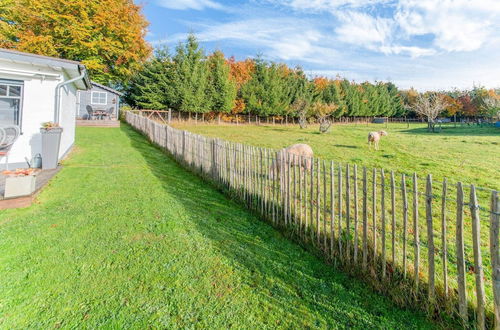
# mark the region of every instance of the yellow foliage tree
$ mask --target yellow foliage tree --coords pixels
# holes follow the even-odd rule
[[[131,0],[2,0],[0,7],[0,47],[38,54],[80,61],[88,67],[93,80],[103,83],[123,83],[130,75],[149,55],[151,51],[150,47],[144,39],[148,23],[141,12],[141,7],[137,5]]]

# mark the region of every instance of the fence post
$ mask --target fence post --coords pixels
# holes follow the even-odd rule
[[[445,297],[448,297],[448,288],[447,265],[447,243],[446,238],[447,234],[446,217],[446,204],[447,186],[447,182],[446,177],[443,181],[442,193],[441,214],[441,224],[442,236],[441,238],[442,242],[442,246],[443,254],[442,252],[443,273],[444,289]]]
[[[376,181],[376,169],[374,168],[372,172],[372,222],[373,230],[372,234],[373,246],[373,264],[375,265],[376,261],[377,245],[377,237],[376,232],[377,234],[376,213]]]
[[[346,259],[348,263],[350,260],[350,242],[351,238],[350,233],[350,168],[349,164],[346,164],[345,184],[346,190],[346,199],[345,203],[346,211],[345,209],[346,217]]]
[[[428,255],[428,265],[429,289],[428,296],[431,303],[435,302],[434,301],[435,295],[435,273],[434,250],[433,228],[432,209],[432,198],[433,200],[432,191],[432,177],[430,174],[427,176],[426,189],[426,215],[427,233]]]
[[[490,214],[490,251],[492,271],[492,276],[494,300],[495,329],[500,329],[500,265],[499,242],[499,237],[500,229],[499,231],[500,215],[500,201],[497,190],[491,193]]]
[[[332,258],[333,258],[334,254],[335,226],[334,222],[335,216],[335,190],[334,185],[335,181],[334,170],[334,162],[330,160],[330,222],[331,220],[330,227],[331,240],[330,243],[330,250]]]
[[[485,329],[485,301],[484,274],[482,261],[480,235],[480,228],[479,209],[475,186],[471,185],[469,205],[472,218],[473,249],[474,253],[474,269],[476,286],[477,308],[477,325],[478,329]]]
[[[323,162],[323,212],[323,246],[325,253],[326,253],[328,249],[327,242],[327,212],[327,178],[326,163],[324,159]]]
[[[366,167],[363,167],[363,265],[363,270],[366,271],[367,265],[368,250],[367,243],[367,235],[368,237],[367,228],[367,171]]]
[[[354,197],[353,195],[354,201],[354,247],[353,260],[356,265],[358,262],[358,208],[358,192],[357,171],[357,166],[358,165],[354,164],[353,171],[353,190]]]
[[[418,192],[417,175],[415,172],[413,175],[413,221],[414,243],[414,262],[415,282],[415,286],[418,291],[419,284],[419,270],[420,248],[419,234],[418,217]]]
[[[311,164],[310,185],[310,219],[311,227],[314,227],[314,176],[315,162],[314,158],[312,159],[311,160]],[[311,241],[314,237],[314,228],[309,228],[309,229],[311,233]]]
[[[408,231],[407,227],[408,219],[408,206],[406,186],[406,179],[405,174],[402,174],[401,185],[402,189],[403,223],[403,272],[404,278],[406,278],[407,268],[407,235]]]
[[[342,167],[340,163],[339,162],[338,171],[338,192],[337,196],[338,200],[338,236],[339,254],[341,261],[342,259],[342,207],[342,184]]]
[[[382,235],[381,240],[382,240],[381,244],[382,252],[382,279],[385,279],[386,275],[386,228],[385,205],[385,176],[384,171],[385,170],[381,169],[381,222],[382,229],[381,233]]]
[[[459,313],[462,319],[464,327],[467,323],[468,319],[467,303],[466,286],[466,279],[464,246],[463,227],[463,208],[464,204],[463,199],[463,189],[462,184],[460,181],[457,185],[457,210],[456,237],[456,244],[457,266],[457,270],[458,274],[457,279],[458,284],[459,306]]]
[[[395,184],[395,180],[394,171],[391,171],[391,209],[392,214],[391,221],[391,239],[392,259],[393,267],[397,266],[396,265],[395,249],[396,249],[395,241],[396,235],[396,205]]]
[[[317,183],[316,194],[316,220],[317,242],[318,246],[320,245],[321,225],[320,226],[321,206],[321,171],[320,160],[318,157],[317,162],[317,180],[316,185]]]

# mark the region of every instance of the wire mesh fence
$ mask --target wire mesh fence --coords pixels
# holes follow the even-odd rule
[[[179,163],[215,184],[229,194],[244,202],[246,206],[274,225],[320,253],[328,260],[367,279],[376,289],[387,294],[402,305],[418,305],[433,313],[454,316],[466,325],[488,328],[500,327],[500,259],[498,246],[500,203],[497,191],[448,181],[434,182],[431,174],[424,178],[375,168],[371,169],[354,165],[298,156],[294,154],[207,137],[176,129],[149,118],[147,112],[127,112],[126,121],[172,155]]]

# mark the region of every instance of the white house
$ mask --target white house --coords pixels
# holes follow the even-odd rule
[[[18,125],[21,131],[21,135],[12,148],[9,154],[9,168],[27,167],[26,159],[30,160],[37,154],[41,153],[41,139],[40,128],[42,123],[52,121],[58,123],[63,129],[59,154],[59,159],[63,158],[70,150],[74,143],[77,105],[77,91],[91,89],[91,83],[85,66],[75,61],[37,55],[10,50],[0,49],[0,126],[11,125]],[[5,168],[5,159],[0,159],[0,168]]]

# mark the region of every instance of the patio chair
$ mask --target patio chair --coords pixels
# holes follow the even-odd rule
[[[92,120],[96,118],[95,117],[94,111],[92,107],[93,106],[87,105],[86,108],[88,115],[88,120]]]
[[[107,115],[109,119],[112,119],[112,117],[114,113],[114,107],[110,107],[110,108],[107,109],[109,110],[106,110]]]
[[[7,126],[0,127],[0,157],[5,157],[6,161],[6,168],[8,171],[8,159],[9,153],[13,145],[16,141],[20,135],[20,127],[13,125]]]

